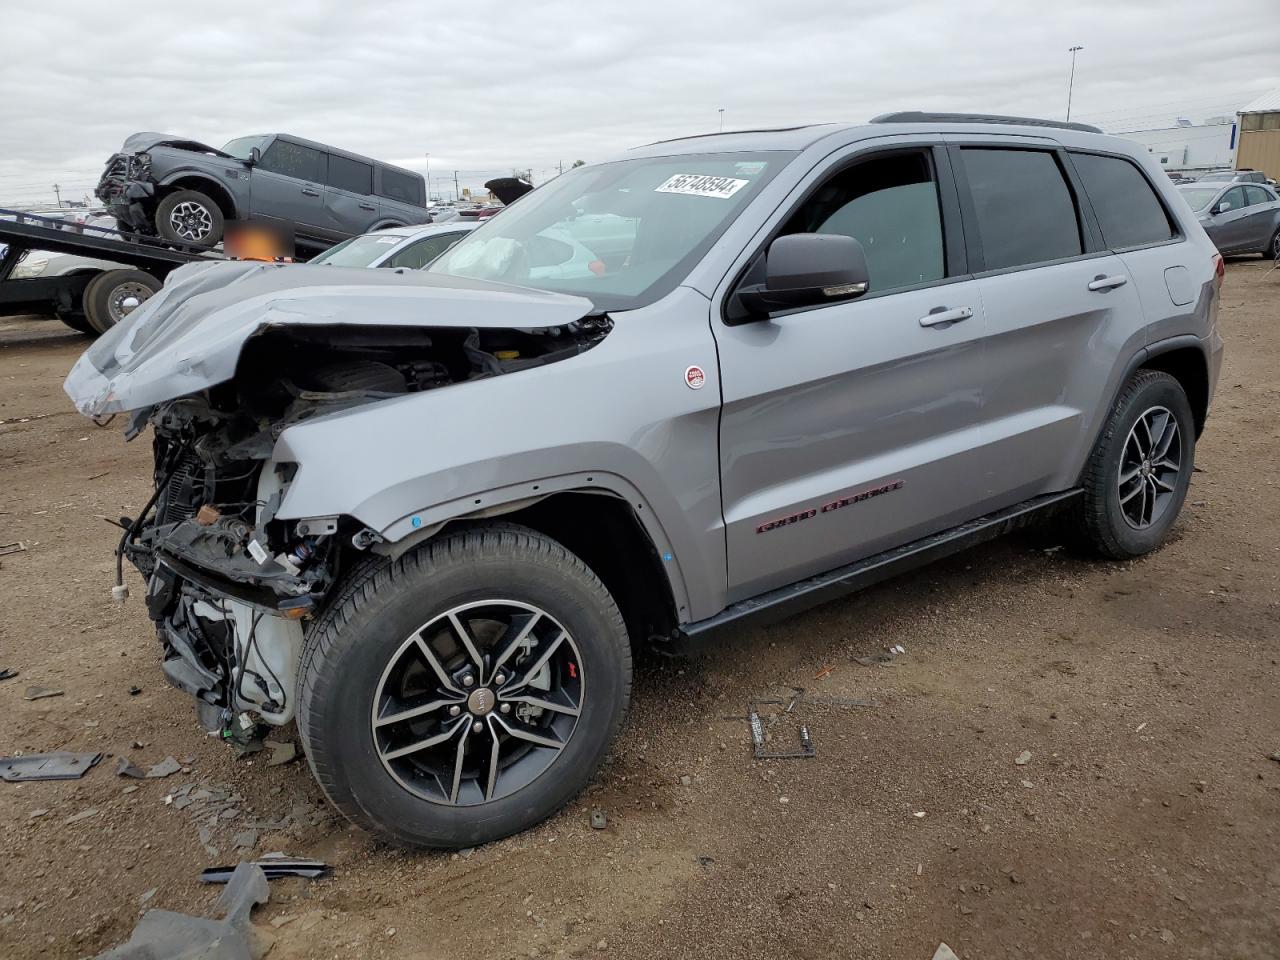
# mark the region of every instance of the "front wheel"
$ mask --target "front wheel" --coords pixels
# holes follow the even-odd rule
[[[225,223],[223,214],[215,202],[205,194],[192,190],[177,190],[164,197],[157,206],[155,216],[155,226],[160,237],[173,242],[198,247],[213,247],[222,239]]]
[[[299,679],[299,728],[314,774],[331,802],[350,820],[394,843],[423,847],[464,847],[499,839],[529,827],[554,813],[581,790],[601,763],[622,722],[631,692],[630,644],[617,605],[592,570],[557,542],[525,527],[498,525],[459,531],[423,545],[395,561],[371,560],[354,570],[307,638]]]
[[[1141,369],[1131,377],[1117,401],[1087,463],[1082,484],[1085,495],[1075,517],[1075,533],[1097,552],[1112,559],[1130,559],[1154,550],[1166,540],[1184,502],[1194,465],[1195,425],[1189,401],[1180,383],[1168,373]]]

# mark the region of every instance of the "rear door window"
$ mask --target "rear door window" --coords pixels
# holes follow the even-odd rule
[[[366,195],[372,193],[372,168],[370,164],[351,159],[337,154],[330,154],[328,162],[328,174],[326,182],[330,186],[357,194]]]
[[[1273,199],[1269,193],[1263,188],[1255,185],[1249,185],[1244,188],[1249,205],[1264,204],[1269,202]]]
[[[1148,180],[1134,164],[1123,158],[1073,152],[1072,160],[1092,207],[1107,246],[1112,249],[1130,248],[1169,240],[1175,235],[1164,208]]]
[[[988,148],[962,148],[963,164],[974,206],[986,270],[1005,269],[1059,260],[1079,255],[1084,251],[1075,201],[1055,156],[1049,151]]]
[[[263,170],[301,180],[320,182],[324,180],[325,154],[321,151],[285,140],[277,138],[262,156],[259,166]]]

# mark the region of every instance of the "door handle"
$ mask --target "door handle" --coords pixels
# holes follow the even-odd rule
[[[373,204],[361,203],[359,205],[360,209],[371,211],[376,210],[376,208]]]
[[[1121,287],[1127,283],[1127,277],[1120,275],[1112,276],[1111,277],[1100,275],[1088,284],[1088,290],[1096,292],[1105,292],[1111,289]]]
[[[318,197],[320,195],[318,190],[308,187],[303,187],[301,190],[301,194],[309,196],[314,196]]]
[[[919,318],[919,324],[924,327],[960,322],[973,316],[973,309],[966,307],[952,308],[938,307],[931,310],[926,316]]]

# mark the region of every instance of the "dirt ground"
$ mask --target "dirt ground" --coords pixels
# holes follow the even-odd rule
[[[125,939],[145,908],[205,912],[217,890],[196,882],[201,868],[275,850],[329,860],[331,880],[278,882],[253,920],[271,957],[846,957],[927,960],[943,940],[962,958],[1264,958],[1280,954],[1280,763],[1268,756],[1280,750],[1280,277],[1258,260],[1230,264],[1221,316],[1227,359],[1187,505],[1172,543],[1143,561],[1116,565],[1075,559],[1034,534],[1005,540],[774,627],[749,631],[705,659],[639,662],[634,709],[614,757],[587,792],[553,820],[523,835],[461,855],[405,853],[379,845],[329,813],[303,762],[268,767],[262,754],[242,760],[198,730],[189,701],[164,683],[137,576],[127,605],[111,603],[113,528],[99,518],[135,513],[149,492],[148,446],[80,418],[61,391],[62,378],[88,341],[47,320],[0,320],[0,543],[23,540],[28,550],[0,557],[0,664],[21,674],[0,684],[0,753],[96,749],[108,756],[81,781],[0,784],[0,957],[86,957]],[[818,751],[815,759],[752,761],[744,715],[749,698],[783,695],[792,687],[808,688],[793,716],[808,725]],[[173,756],[184,769],[162,780],[117,777],[117,755],[146,767]],[[859,663],[898,643],[906,650],[886,665]],[[63,690],[63,696],[24,700],[30,684]],[[592,808],[608,813],[607,829],[590,829]],[[775,743],[794,735],[780,722]]]

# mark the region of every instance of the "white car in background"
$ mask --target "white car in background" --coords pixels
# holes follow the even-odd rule
[[[389,228],[351,238],[338,244],[309,261],[313,264],[353,267],[422,269],[486,221],[455,221],[419,226]],[[573,238],[568,233],[553,226],[540,232],[529,245],[528,252],[537,261],[530,264],[528,276],[537,279],[547,279],[583,277],[604,272],[605,264],[597,254]],[[476,248],[476,256],[501,259],[505,254],[504,241],[496,240],[492,250],[488,244]]]
[[[352,237],[330,248],[312,259],[309,263],[354,267],[400,267],[419,269],[427,265],[473,230],[478,224],[453,221],[448,223],[388,228]]]

